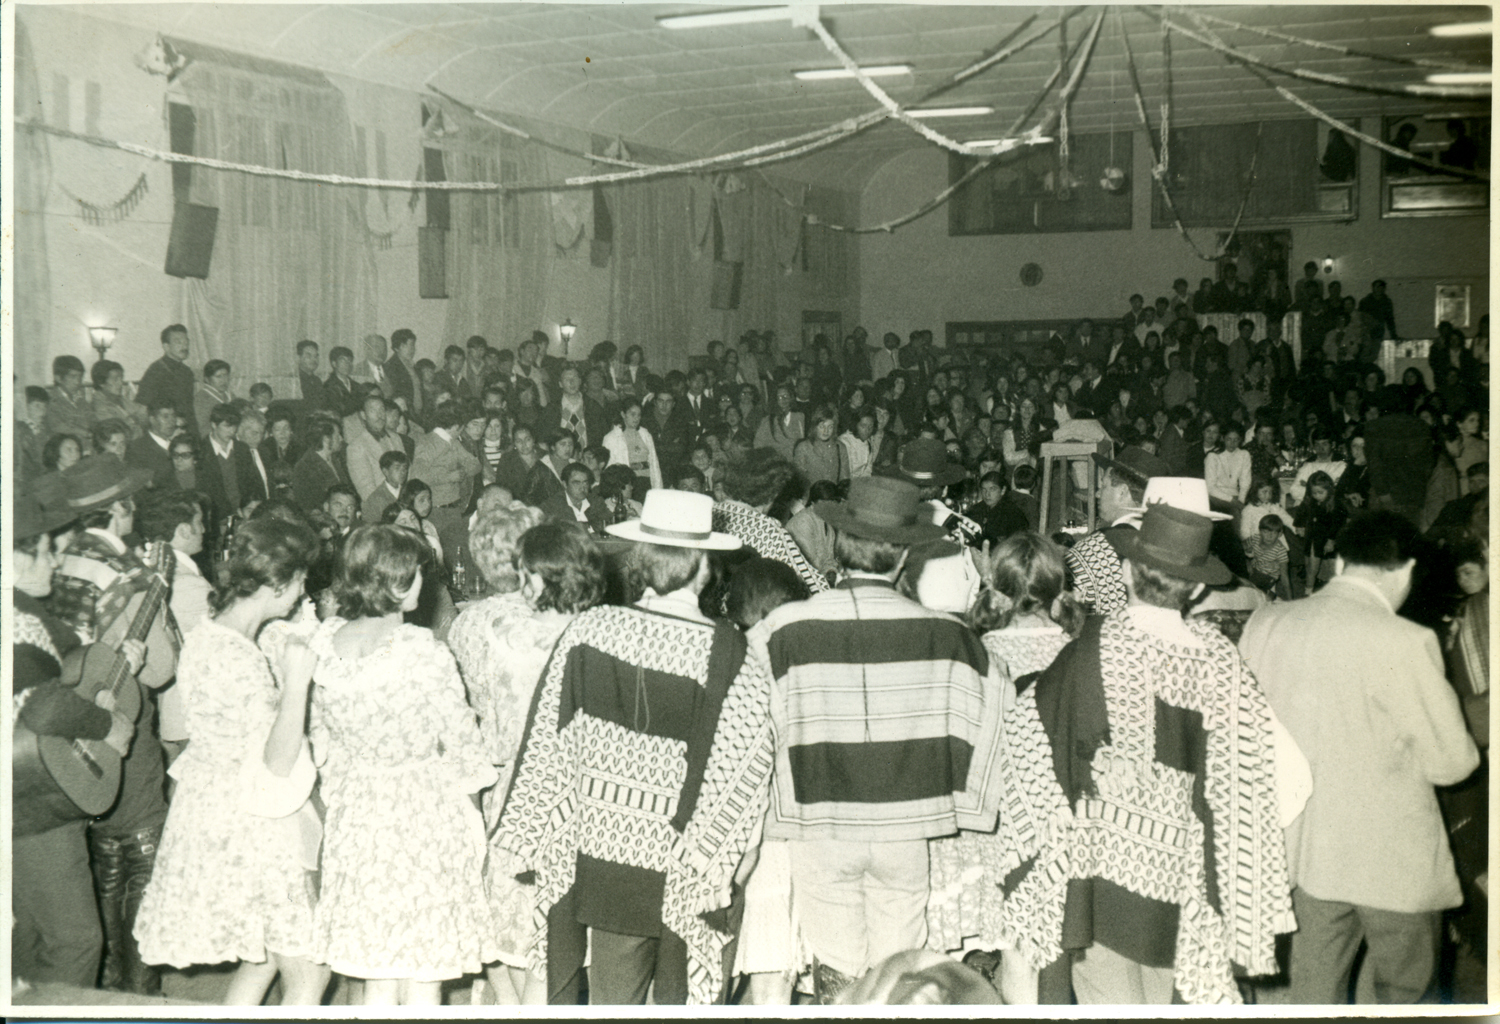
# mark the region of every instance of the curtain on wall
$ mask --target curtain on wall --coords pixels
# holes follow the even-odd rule
[[[226,358],[240,382],[290,374],[295,343],[306,337],[321,343],[324,353],[337,344],[358,350],[361,337],[375,329],[374,270],[371,240],[364,221],[362,190],[266,178],[194,167],[189,192],[190,201],[220,209],[208,279],[183,279],[181,315],[202,358]],[[324,173],[353,174],[355,169],[351,129],[343,95],[328,82],[306,75],[295,79],[241,58],[233,67],[199,59],[183,76],[171,99],[191,106],[196,117],[195,153],[227,160]]]
[[[13,353],[15,378],[23,382],[51,380],[48,359],[51,313],[51,286],[47,247],[45,205],[51,182],[51,158],[46,134],[22,130],[15,134],[14,238]],[[27,31],[22,21],[15,21],[15,122],[44,119],[40,89]]]
[[[498,193],[452,193],[450,226],[447,239],[447,305],[444,330],[444,344],[461,344],[472,335],[481,335],[497,348],[514,348],[541,325],[555,258],[552,215],[548,192]],[[452,135],[425,143],[443,148],[445,172],[450,180],[511,182],[550,180],[545,150],[485,125],[448,104],[444,106],[445,123],[456,128]]]

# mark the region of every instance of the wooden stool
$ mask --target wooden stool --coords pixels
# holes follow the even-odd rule
[[[1066,525],[1066,519],[1073,518],[1092,532],[1096,524],[1095,501],[1099,477],[1098,467],[1093,457],[1096,453],[1107,458],[1113,455],[1113,443],[1107,440],[1096,442],[1045,442],[1040,447],[1042,473],[1039,521],[1043,535],[1050,536],[1059,525]],[[1076,492],[1070,467],[1081,461],[1087,466],[1087,486],[1081,494]],[[1060,462],[1060,501],[1052,508],[1052,480],[1054,462]],[[1052,523],[1052,512],[1060,519],[1060,524]]]

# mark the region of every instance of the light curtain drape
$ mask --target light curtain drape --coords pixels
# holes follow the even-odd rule
[[[360,338],[375,329],[374,265],[371,240],[364,222],[361,191],[193,168],[190,201],[220,209],[208,279],[183,279],[181,315],[196,345],[195,358],[223,358],[231,363],[240,382],[292,375],[295,343],[305,337],[320,342],[325,353],[336,344],[359,350]],[[330,84],[285,78],[266,71],[218,65],[201,59],[184,74],[171,98],[191,105],[196,115],[195,153],[225,160],[325,173],[353,174],[352,132],[343,94]]]
[[[15,378],[22,382],[50,381],[49,350],[51,315],[51,289],[46,226],[46,202],[53,172],[47,135],[25,130],[15,133],[14,229],[15,233],[13,350]],[[27,29],[20,20],[15,21],[14,114],[16,122],[44,120],[41,95]],[[25,411],[20,402],[17,411]]]
[[[447,303],[444,328],[444,343],[462,345],[469,336],[481,335],[497,348],[514,348],[541,325],[555,258],[555,244],[548,193],[542,192],[500,194],[454,192],[451,199],[451,220],[447,238]],[[544,150],[489,127],[450,105],[444,105],[446,123],[462,127],[454,136],[428,144],[443,147],[445,172],[451,181],[547,181],[548,167]]]

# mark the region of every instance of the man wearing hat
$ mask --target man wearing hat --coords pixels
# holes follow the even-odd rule
[[[30,813],[47,805],[56,792],[45,769],[22,755],[32,749],[30,736],[102,740],[122,756],[129,748],[135,724],[120,713],[85,699],[63,681],[63,663],[81,647],[78,635],[43,604],[51,592],[58,551],[66,550],[73,513],[65,507],[46,509],[29,494],[17,493],[13,521],[13,716],[17,728],[12,821],[12,976],[34,984],[57,983],[92,989],[97,977],[102,941],[89,864],[84,817],[59,825]],[[138,643],[130,653],[137,667],[142,659]]]
[[[127,469],[118,459],[95,456],[83,459],[63,472],[69,510],[83,528],[64,555],[55,577],[50,601],[53,613],[72,627],[87,642],[98,640],[114,643],[129,629],[137,599],[153,582],[147,566],[122,538],[134,531],[134,495],[148,483],[149,473]],[[100,985],[147,995],[159,992],[159,975],[141,961],[132,934],[135,912],[151,873],[166,814],[163,754],[155,723],[154,701],[143,700],[134,741],[123,763],[120,795],[113,808],[90,827],[90,845],[105,937],[104,961]],[[153,622],[145,642],[145,662],[136,676],[141,684],[155,690],[173,679],[181,638],[165,605]]]
[[[1275,972],[1274,935],[1293,929],[1272,742],[1272,717],[1264,695],[1232,644],[1211,624],[1183,620],[1183,609],[1204,585],[1228,582],[1230,571],[1208,552],[1211,520],[1161,502],[1148,505],[1139,529],[1120,541],[1128,606],[1107,616],[1089,616],[1081,634],[1019,697],[1007,714],[1001,777],[1006,800],[996,837],[1002,863],[1011,868],[1004,884],[1004,922],[1020,961],[1041,972],[1040,1001],[1068,1003],[1071,989],[1080,1004],[1226,1003],[1240,1001],[1232,964],[1254,975]]]
[[[1166,463],[1142,449],[1133,446],[1120,450],[1118,460],[1095,455],[1094,460],[1105,470],[1098,497],[1100,518],[1111,526],[1094,531],[1065,553],[1077,596],[1097,614],[1109,614],[1123,609],[1128,602],[1121,566],[1120,543],[1134,533],[1144,505],[1165,502],[1217,521],[1232,517],[1210,511],[1206,485],[1201,479],[1169,476]]]
[[[627,575],[639,598],[632,607],[599,606],[579,614],[558,639],[537,691],[498,830],[499,841],[535,873],[537,910],[547,918],[531,954],[531,970],[546,975],[549,1003],[576,1005],[587,953],[590,1000],[596,1004],[642,1004],[653,985],[656,1004],[723,1002],[733,935],[726,918],[735,871],[764,812],[772,750],[767,681],[738,631],[726,622],[712,622],[699,611],[699,597],[709,578],[708,551],[738,549],[740,540],[712,530],[713,500],[705,495],[656,488],[648,492],[640,518],[607,526],[608,533],[634,543],[627,555]]]
[[[955,543],[978,547],[982,539],[983,528],[972,519],[951,509],[942,499],[945,488],[967,478],[967,471],[963,465],[949,459],[943,442],[930,438],[916,438],[900,448],[894,474],[917,487],[925,518],[942,529]]]
[[[843,577],[836,588],[777,608],[749,633],[752,650],[771,679],[771,715],[777,729],[776,765],[764,836],[789,842],[794,911],[814,960],[814,994],[829,1003],[850,981],[894,953],[924,945],[929,887],[927,840],[968,829],[993,830],[1000,792],[994,783],[1004,690],[1001,674],[974,633],[956,618],[924,607],[898,593],[894,585],[912,545],[944,536],[943,528],[929,523],[915,484],[891,478],[865,477],[852,480],[847,502],[819,502],[813,509],[835,532],[835,556]]]

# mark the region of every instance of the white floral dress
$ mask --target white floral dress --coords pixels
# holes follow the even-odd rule
[[[995,834],[961,831],[957,835],[930,841],[930,894],[927,912],[930,948],[944,952],[977,949],[993,950],[1008,945],[1000,939],[1002,898],[998,886],[1003,879]],[[1024,675],[1045,671],[1071,638],[1056,624],[1039,627],[1007,628],[986,633],[981,640],[992,657],[1007,666],[1011,686]]]
[[[264,963],[269,952],[306,958],[311,952],[314,901],[310,871],[316,867],[317,819],[308,799],[317,777],[305,741],[291,772],[285,779],[271,774],[263,762],[264,746],[278,711],[279,689],[263,651],[243,635],[206,618],[188,632],[180,654],[176,686],[183,692],[189,745],[169,770],[177,782],[151,878],[138,911],[135,933],[144,961],[181,966],[239,960]]]
[[[326,808],[320,900],[314,920],[314,947],[319,958],[340,974],[367,979],[402,978],[437,982],[477,971],[494,957],[491,925],[481,874],[485,848],[482,819],[469,798],[496,778],[451,652],[425,628],[403,623],[372,653],[356,659],[339,656],[331,640],[346,620],[331,616],[313,634],[312,647],[318,657],[310,727]]]
[[[478,714],[485,751],[500,773],[498,783],[483,795],[486,832],[493,833],[509,787],[533,697],[555,642],[573,617],[537,612],[517,593],[494,596],[465,609],[454,622],[447,637],[468,689],[469,702]],[[536,886],[516,882],[516,875],[529,869],[515,855],[492,841],[485,867],[485,883],[500,961],[510,967],[527,968],[527,953],[536,939]]]

